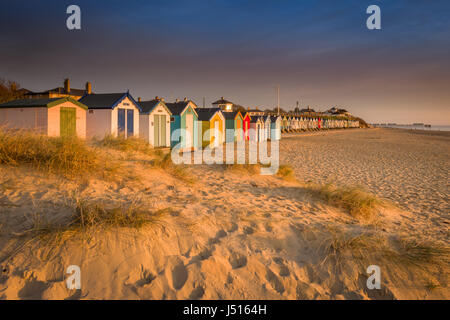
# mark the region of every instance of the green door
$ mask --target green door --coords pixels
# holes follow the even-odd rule
[[[154,115],[154,147],[159,147],[160,135],[160,116],[158,115]]]
[[[161,137],[160,139],[161,143],[160,144],[161,147],[165,147],[166,145],[166,117],[165,115],[161,115],[160,118],[160,129],[161,127],[160,136]]]
[[[62,107],[60,109],[60,135],[63,136],[75,136],[76,134],[76,108]]]

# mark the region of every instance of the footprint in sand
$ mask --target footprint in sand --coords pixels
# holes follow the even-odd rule
[[[255,233],[254,232],[254,228],[247,226],[248,227],[244,227],[244,233],[248,235],[251,234]]]
[[[278,277],[269,269],[267,269],[266,272],[266,279],[269,283],[270,285],[273,289],[274,290],[280,294],[281,294],[285,291],[285,287],[284,286]]]
[[[43,292],[47,289],[49,285],[44,282],[36,280],[37,279],[29,279],[23,288],[19,290],[18,294],[19,298],[24,299],[41,299],[42,297]]]
[[[186,282],[188,277],[188,273],[186,268],[183,263],[179,258],[175,257],[174,258],[169,260],[168,267],[166,270],[166,276],[168,280],[168,281],[172,286],[174,290],[178,290],[182,288]]]
[[[214,238],[209,239],[209,244],[217,244],[219,242],[221,238],[225,237],[228,234],[222,229],[220,230],[216,233],[216,234]]]
[[[290,275],[290,271],[288,267],[285,265],[284,261],[285,260],[280,257],[277,257],[273,258],[273,260],[276,264],[275,268],[276,268],[279,275],[279,276],[284,277],[286,277]]]
[[[205,291],[203,287],[201,286],[197,287],[190,293],[189,300],[197,300],[201,298],[204,294]]]
[[[247,257],[238,253],[232,253],[229,258],[229,262],[232,268],[233,269],[237,269],[243,267],[247,265]]]
[[[150,284],[156,277],[156,276],[147,270],[143,270],[143,271],[141,274],[141,278],[136,282],[136,286],[141,287]]]

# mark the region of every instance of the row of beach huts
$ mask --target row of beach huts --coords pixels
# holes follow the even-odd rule
[[[247,140],[255,141],[280,140],[282,132],[297,132],[301,131],[359,127],[359,122],[350,116],[318,114],[312,114],[312,112],[280,114],[253,109],[245,109],[223,98],[213,102],[211,108],[200,108],[191,100],[187,99],[165,102],[163,98],[157,97],[151,100],[134,99],[129,92],[98,94],[92,92],[91,83],[86,83],[85,89],[70,89],[70,80],[66,79],[63,86],[41,92],[34,92],[24,89],[22,99],[0,104],[0,126],[13,129],[27,129],[51,136],[68,136],[75,135],[81,138],[101,138],[109,135],[116,136],[120,135],[126,138],[137,137],[144,139],[154,147],[169,147],[196,148],[208,146],[216,147],[226,142],[243,141]]]

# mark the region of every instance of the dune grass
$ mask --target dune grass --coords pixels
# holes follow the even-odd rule
[[[29,165],[39,170],[64,174],[68,176],[77,176],[100,168],[100,160],[96,152],[83,141],[75,137],[50,137],[33,133],[25,130],[15,131],[0,130],[0,164],[13,165],[11,166]]]
[[[362,219],[369,220],[374,218],[378,208],[382,203],[380,199],[359,187],[351,187],[345,186],[339,187],[330,183],[322,186],[312,186],[313,190],[317,192],[320,196],[326,200],[328,204],[345,209],[353,217],[357,219]]]
[[[277,176],[278,176],[284,180],[289,181],[297,181],[295,177],[294,171],[292,167],[289,165],[280,165],[278,169]]]
[[[259,164],[225,164],[223,165],[226,171],[228,171],[238,173],[244,173],[250,175],[255,175],[260,174],[261,170],[261,165]]]
[[[64,221],[58,223],[49,221],[41,214],[35,214],[33,221],[33,226],[31,230],[27,230],[24,234],[32,231],[35,239],[40,239],[49,246],[58,246],[67,241],[82,236],[90,236],[98,232],[104,232],[110,230],[123,228],[139,230],[145,227],[157,224],[161,219],[163,215],[167,213],[167,210],[153,210],[146,209],[144,205],[140,203],[132,201],[133,202],[112,206],[99,201],[94,202],[85,200],[73,199],[71,206],[73,214]]]
[[[95,140],[95,142],[98,146],[103,147],[109,148],[120,151],[128,153],[133,152],[139,152],[151,156],[155,154],[155,151],[145,140],[137,138],[126,138],[121,136],[117,137],[111,136],[113,135],[109,135],[100,140]]]
[[[394,268],[401,267],[409,271],[413,266],[417,272],[429,271],[435,267],[448,271],[450,264],[450,247],[438,242],[432,242],[420,240],[419,236],[410,236],[406,237],[390,236],[376,232],[368,232],[364,230],[354,231],[344,230],[340,228],[327,227],[328,234],[324,242],[325,256],[324,262],[330,259],[337,265],[345,263],[347,259],[352,258],[361,263],[361,265],[366,267],[374,263],[381,266]]]
[[[152,160],[151,165],[154,168],[158,168],[163,170],[174,177],[179,179],[187,183],[191,184],[195,183],[196,180],[192,174],[188,171],[187,166],[180,164],[174,164],[171,159],[171,154],[169,153],[164,155],[164,154],[160,152],[155,154],[155,159]]]

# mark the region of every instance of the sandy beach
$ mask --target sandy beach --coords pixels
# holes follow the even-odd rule
[[[79,181],[46,174],[30,168],[0,166],[0,298],[5,299],[449,299],[450,293],[448,286],[449,264],[448,177],[450,138],[447,134],[420,133],[386,129],[355,129],[304,134],[288,134],[280,141],[281,163],[291,165],[298,181],[277,176],[261,176],[250,170],[232,167],[199,165],[186,168],[187,180],[166,169],[150,166],[152,156],[106,149],[98,151],[106,154],[109,161],[122,165],[125,173],[118,179],[93,176]],[[152,217],[151,223],[139,229],[129,226],[95,227],[81,233],[69,227],[55,230],[52,226],[66,221],[79,212],[80,204],[100,203],[107,208],[141,208]],[[331,181],[340,184],[363,186],[388,203],[377,207],[373,221],[362,221],[342,208],[326,201],[314,185]],[[379,265],[382,271],[382,285],[380,290],[368,290],[366,283],[368,276],[366,269],[370,265]],[[66,286],[66,268],[77,264],[81,270],[81,290],[68,290]]]
[[[450,132],[394,129],[374,129],[368,130],[360,129],[349,131],[335,131],[285,135],[280,144],[280,163],[290,163],[295,169],[297,177],[302,180],[323,183],[331,182],[340,184],[361,186],[381,197],[389,200],[427,222],[436,224],[445,235],[450,223],[449,173],[450,163]]]

